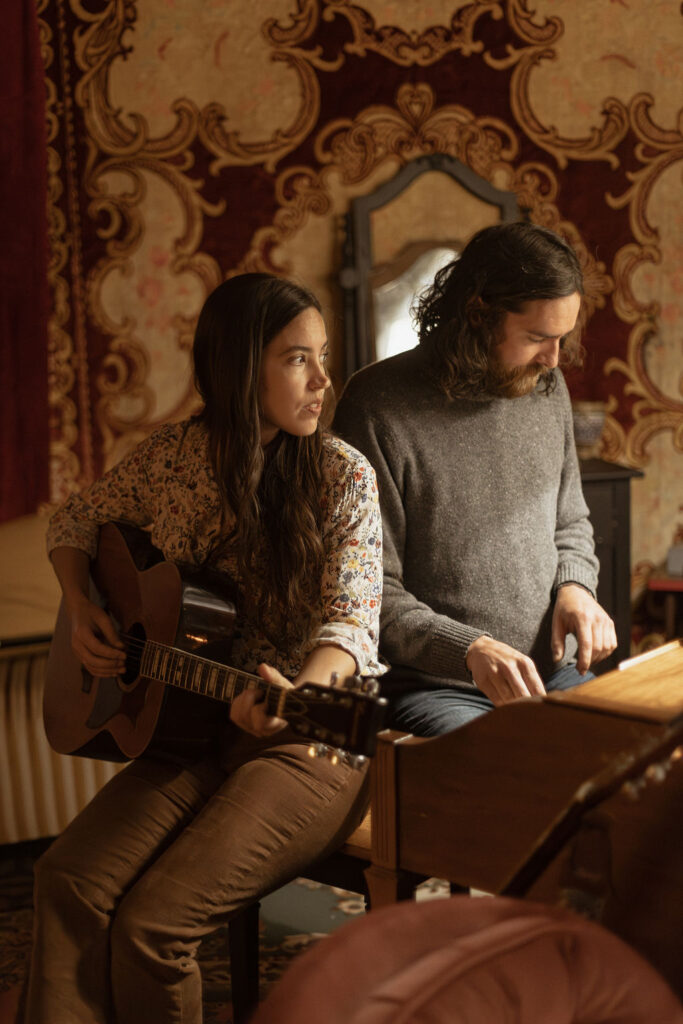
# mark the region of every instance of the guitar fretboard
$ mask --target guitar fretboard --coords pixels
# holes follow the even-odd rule
[[[246,690],[258,690],[263,692],[268,714],[282,716],[285,711],[287,692],[283,687],[268,683],[259,677],[157,642],[147,640],[144,644],[140,666],[140,674],[147,678],[191,692],[200,694],[227,703]]]

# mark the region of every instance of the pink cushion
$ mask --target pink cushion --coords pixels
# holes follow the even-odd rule
[[[301,1024],[302,1019],[331,1024],[580,1024],[683,1024],[683,1008],[664,980],[643,958],[610,932],[566,910],[512,899],[457,896],[447,900],[401,903],[377,910],[342,927],[296,961],[267,997],[251,1024]]]

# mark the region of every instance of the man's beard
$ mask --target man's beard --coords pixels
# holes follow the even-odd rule
[[[488,370],[485,382],[486,393],[494,397],[514,398],[526,396],[534,391],[540,382],[548,383],[553,378],[553,372],[542,365],[536,364],[513,368],[505,367],[498,363],[494,363]]]

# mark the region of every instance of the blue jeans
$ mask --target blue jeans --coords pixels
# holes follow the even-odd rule
[[[494,705],[480,689],[464,686],[414,690],[388,697],[390,704],[384,727],[407,732],[423,737],[441,735],[465,724],[493,709]],[[547,691],[569,689],[595,677],[590,671],[581,676],[574,663],[558,669],[545,683]]]

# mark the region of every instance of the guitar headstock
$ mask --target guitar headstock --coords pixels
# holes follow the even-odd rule
[[[379,686],[375,680],[350,677],[340,682],[333,677],[330,686],[314,683],[305,683],[293,690],[287,691],[285,716],[291,728],[299,735],[311,740],[312,757],[322,753],[329,758],[351,763],[354,758],[363,759],[358,766],[374,754],[377,732],[381,729],[387,701],[378,696]]]

